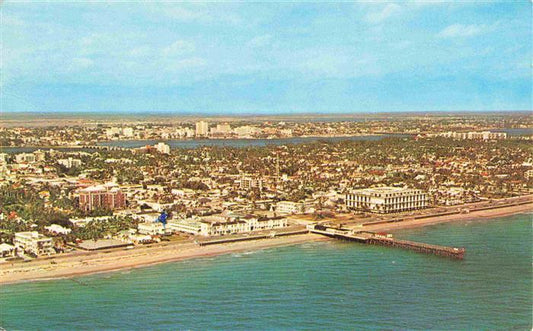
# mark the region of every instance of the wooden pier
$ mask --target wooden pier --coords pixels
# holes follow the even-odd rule
[[[465,248],[459,248],[421,243],[412,241],[395,239],[390,236],[377,234],[372,232],[364,231],[355,231],[347,229],[340,229],[330,228],[318,225],[310,225],[308,228],[310,232],[327,236],[343,240],[354,241],[367,244],[386,246],[406,249],[418,252],[459,259],[463,259],[465,251]]]

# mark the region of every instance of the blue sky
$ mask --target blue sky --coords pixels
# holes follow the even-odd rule
[[[2,111],[73,111],[160,112],[226,114],[340,112],[532,110],[532,30],[531,1],[483,2],[191,2],[105,2],[101,1],[59,2],[22,2],[8,1],[1,4],[2,52],[1,103]]]

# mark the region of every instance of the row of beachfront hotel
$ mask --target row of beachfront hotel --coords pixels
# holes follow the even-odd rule
[[[423,190],[397,187],[377,187],[354,190],[348,192],[345,196],[345,202],[348,209],[372,212],[375,213],[391,213],[422,209],[427,207],[429,203],[429,197]],[[99,185],[86,188],[79,191],[79,205],[81,210],[88,211],[98,208],[105,207],[111,209],[120,209],[126,207],[125,196],[117,186],[111,185]],[[280,201],[276,203],[276,212],[283,214],[293,214],[304,213],[306,209],[306,202]]]
[[[166,226],[158,222],[154,222],[156,215],[148,215],[149,219],[143,219],[136,230],[130,231],[124,231],[116,238],[131,243],[144,243],[154,241],[152,236],[156,236],[178,232],[208,237],[279,229],[289,226],[287,215],[305,213],[306,204],[302,202],[280,201],[276,209],[277,216],[267,217],[244,213],[228,211],[214,215],[171,219]],[[391,187],[379,187],[354,190],[346,194],[345,202],[348,209],[377,213],[390,213],[401,212],[426,208],[428,204],[427,194],[420,190],[415,189]],[[12,245],[3,243],[0,247],[0,257],[14,256],[19,254],[30,253],[37,256],[55,253],[53,239],[36,232],[16,232]],[[123,207],[124,201],[123,195],[117,187],[103,185],[82,190],[80,206],[85,209],[105,206],[114,209]],[[62,234],[67,234],[72,230],[54,224],[45,228],[49,233]],[[73,218],[72,223],[77,226],[86,226],[83,222]],[[98,217],[94,217],[86,221],[97,221]],[[109,217],[99,217],[104,219]]]

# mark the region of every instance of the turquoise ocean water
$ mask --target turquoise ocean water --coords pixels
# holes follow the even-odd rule
[[[334,241],[319,242],[184,261],[127,271],[50,281],[1,286],[0,325],[8,330],[16,329],[33,330],[41,329],[68,330],[86,329],[165,330],[187,329],[196,330],[214,329],[249,330],[299,329],[320,330],[343,329],[440,329],[444,330],[501,329],[531,330],[532,324],[532,214],[523,214],[489,221],[468,221],[400,231],[395,236],[432,243],[467,247],[467,253],[463,261],[421,254],[403,250]]]

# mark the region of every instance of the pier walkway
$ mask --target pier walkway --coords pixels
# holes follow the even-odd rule
[[[412,241],[395,239],[390,235],[383,235],[365,231],[357,231],[346,229],[341,229],[331,228],[319,225],[310,225],[308,228],[310,232],[327,236],[343,240],[355,241],[360,243],[393,247],[405,249],[423,253],[449,257],[459,259],[463,259],[465,251],[465,248],[459,248],[444,246],[422,243]]]

